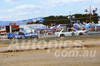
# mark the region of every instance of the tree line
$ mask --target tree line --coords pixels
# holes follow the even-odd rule
[[[70,24],[71,23],[70,20],[74,20],[76,23],[77,21],[89,23],[90,21],[90,14],[72,14],[74,15],[62,16],[63,15],[59,16],[53,16],[45,17],[43,23],[43,24],[48,25],[52,23],[59,24]],[[94,23],[98,23],[98,14],[96,12],[95,14],[91,14],[91,18]],[[68,16],[75,16],[75,19],[68,19]]]
[[[50,25],[51,23],[56,24],[70,24],[71,23],[70,20],[72,20],[76,22],[81,21],[79,22],[83,22],[90,23],[90,14],[72,14],[74,15],[62,16],[63,15],[57,16],[52,16],[44,17],[43,20],[44,18],[43,22],[35,21],[37,22],[30,22],[28,23],[37,24],[41,23],[45,25]],[[98,14],[97,13],[93,13],[92,15],[91,13],[91,19],[94,23],[98,23]],[[75,16],[75,18],[73,20],[72,18],[70,19],[69,20],[68,16]]]

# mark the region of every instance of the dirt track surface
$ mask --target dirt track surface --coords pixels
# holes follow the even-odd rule
[[[93,40],[94,39],[90,40],[76,40],[72,41],[74,40],[68,41],[62,41],[64,42],[60,41],[55,41],[45,42],[47,43],[43,42],[39,42],[35,43],[31,42],[29,44],[25,43],[25,45],[18,43],[20,44],[11,44],[5,47],[0,47],[0,53],[3,52],[15,52],[20,51],[33,50],[38,50],[36,49],[40,50],[51,49],[57,48],[61,48],[74,47],[100,47],[100,40],[99,39]],[[61,43],[60,44],[60,42],[61,42]],[[50,44],[50,45],[49,46],[49,44]]]
[[[81,49],[78,50],[81,54],[84,50],[92,51],[90,50],[96,50],[96,56],[94,57],[79,57],[81,56],[77,57],[61,57],[63,56],[58,57],[54,56],[55,51],[58,50],[62,51],[64,50],[69,51],[68,49],[64,49],[67,47],[63,46],[65,48],[57,49],[59,48],[55,49],[50,49],[50,53],[46,52],[48,51],[48,49],[44,49],[43,51],[43,49],[39,50],[40,49],[36,50],[32,50],[31,46],[32,44],[32,43],[29,45],[27,45],[31,47],[27,49],[25,48],[23,49],[19,48],[20,52],[19,50],[18,52],[18,48],[17,51],[15,51],[17,49],[13,47],[9,50],[15,50],[13,51],[15,52],[9,52],[9,51],[4,53],[0,53],[0,66],[100,66],[100,35],[90,35],[86,36],[81,36],[69,37],[61,38],[53,37],[55,38],[49,37],[51,38],[46,37],[38,39],[38,41],[43,40],[44,40],[48,43],[51,40],[57,40],[59,44],[60,39],[61,40],[65,40],[63,41],[70,40],[73,42],[77,40],[81,40],[82,41],[81,46],[82,46]],[[8,40],[4,41],[0,40],[0,50],[1,52],[3,48],[4,51],[6,51],[9,49],[7,49],[11,42],[11,40]],[[73,46],[73,43],[71,44],[68,43],[68,47],[69,46]],[[75,48],[73,47],[71,47],[70,51],[71,50],[75,50]],[[19,42],[20,45],[23,40],[18,40]],[[56,46],[52,44],[52,47]],[[83,49],[82,48],[86,47],[87,48]],[[31,41],[34,39],[30,39]],[[26,42],[29,40],[25,40]],[[14,45],[16,46],[15,43]],[[20,50],[25,50],[23,51]],[[41,45],[43,45],[42,43]]]
[[[100,66],[100,47],[95,47],[97,48],[88,48],[85,50],[96,50],[96,57],[61,57],[63,56],[59,57],[55,57],[54,54],[55,50],[57,50],[57,49],[51,50],[50,53],[47,53],[47,50],[41,50],[27,51],[19,52],[5,53],[0,53],[0,66]],[[60,51],[67,50],[65,49],[59,49]],[[79,52],[81,52],[84,50],[80,49]],[[70,49],[73,50],[75,49]]]

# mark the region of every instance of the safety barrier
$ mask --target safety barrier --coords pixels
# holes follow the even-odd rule
[[[5,36],[0,36],[0,39],[7,39],[9,37]]]

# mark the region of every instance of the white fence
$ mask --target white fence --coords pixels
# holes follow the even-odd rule
[[[7,39],[9,37],[5,36],[0,36],[0,39]]]

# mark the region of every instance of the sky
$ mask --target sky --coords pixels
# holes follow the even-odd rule
[[[0,21],[15,21],[27,19],[40,17],[44,17],[53,15],[57,16],[61,15],[66,16],[72,14],[80,13],[85,14],[85,9],[88,9],[89,12],[90,8],[90,4],[93,11],[95,8],[98,8],[97,12],[100,16],[100,0],[0,0]]]

